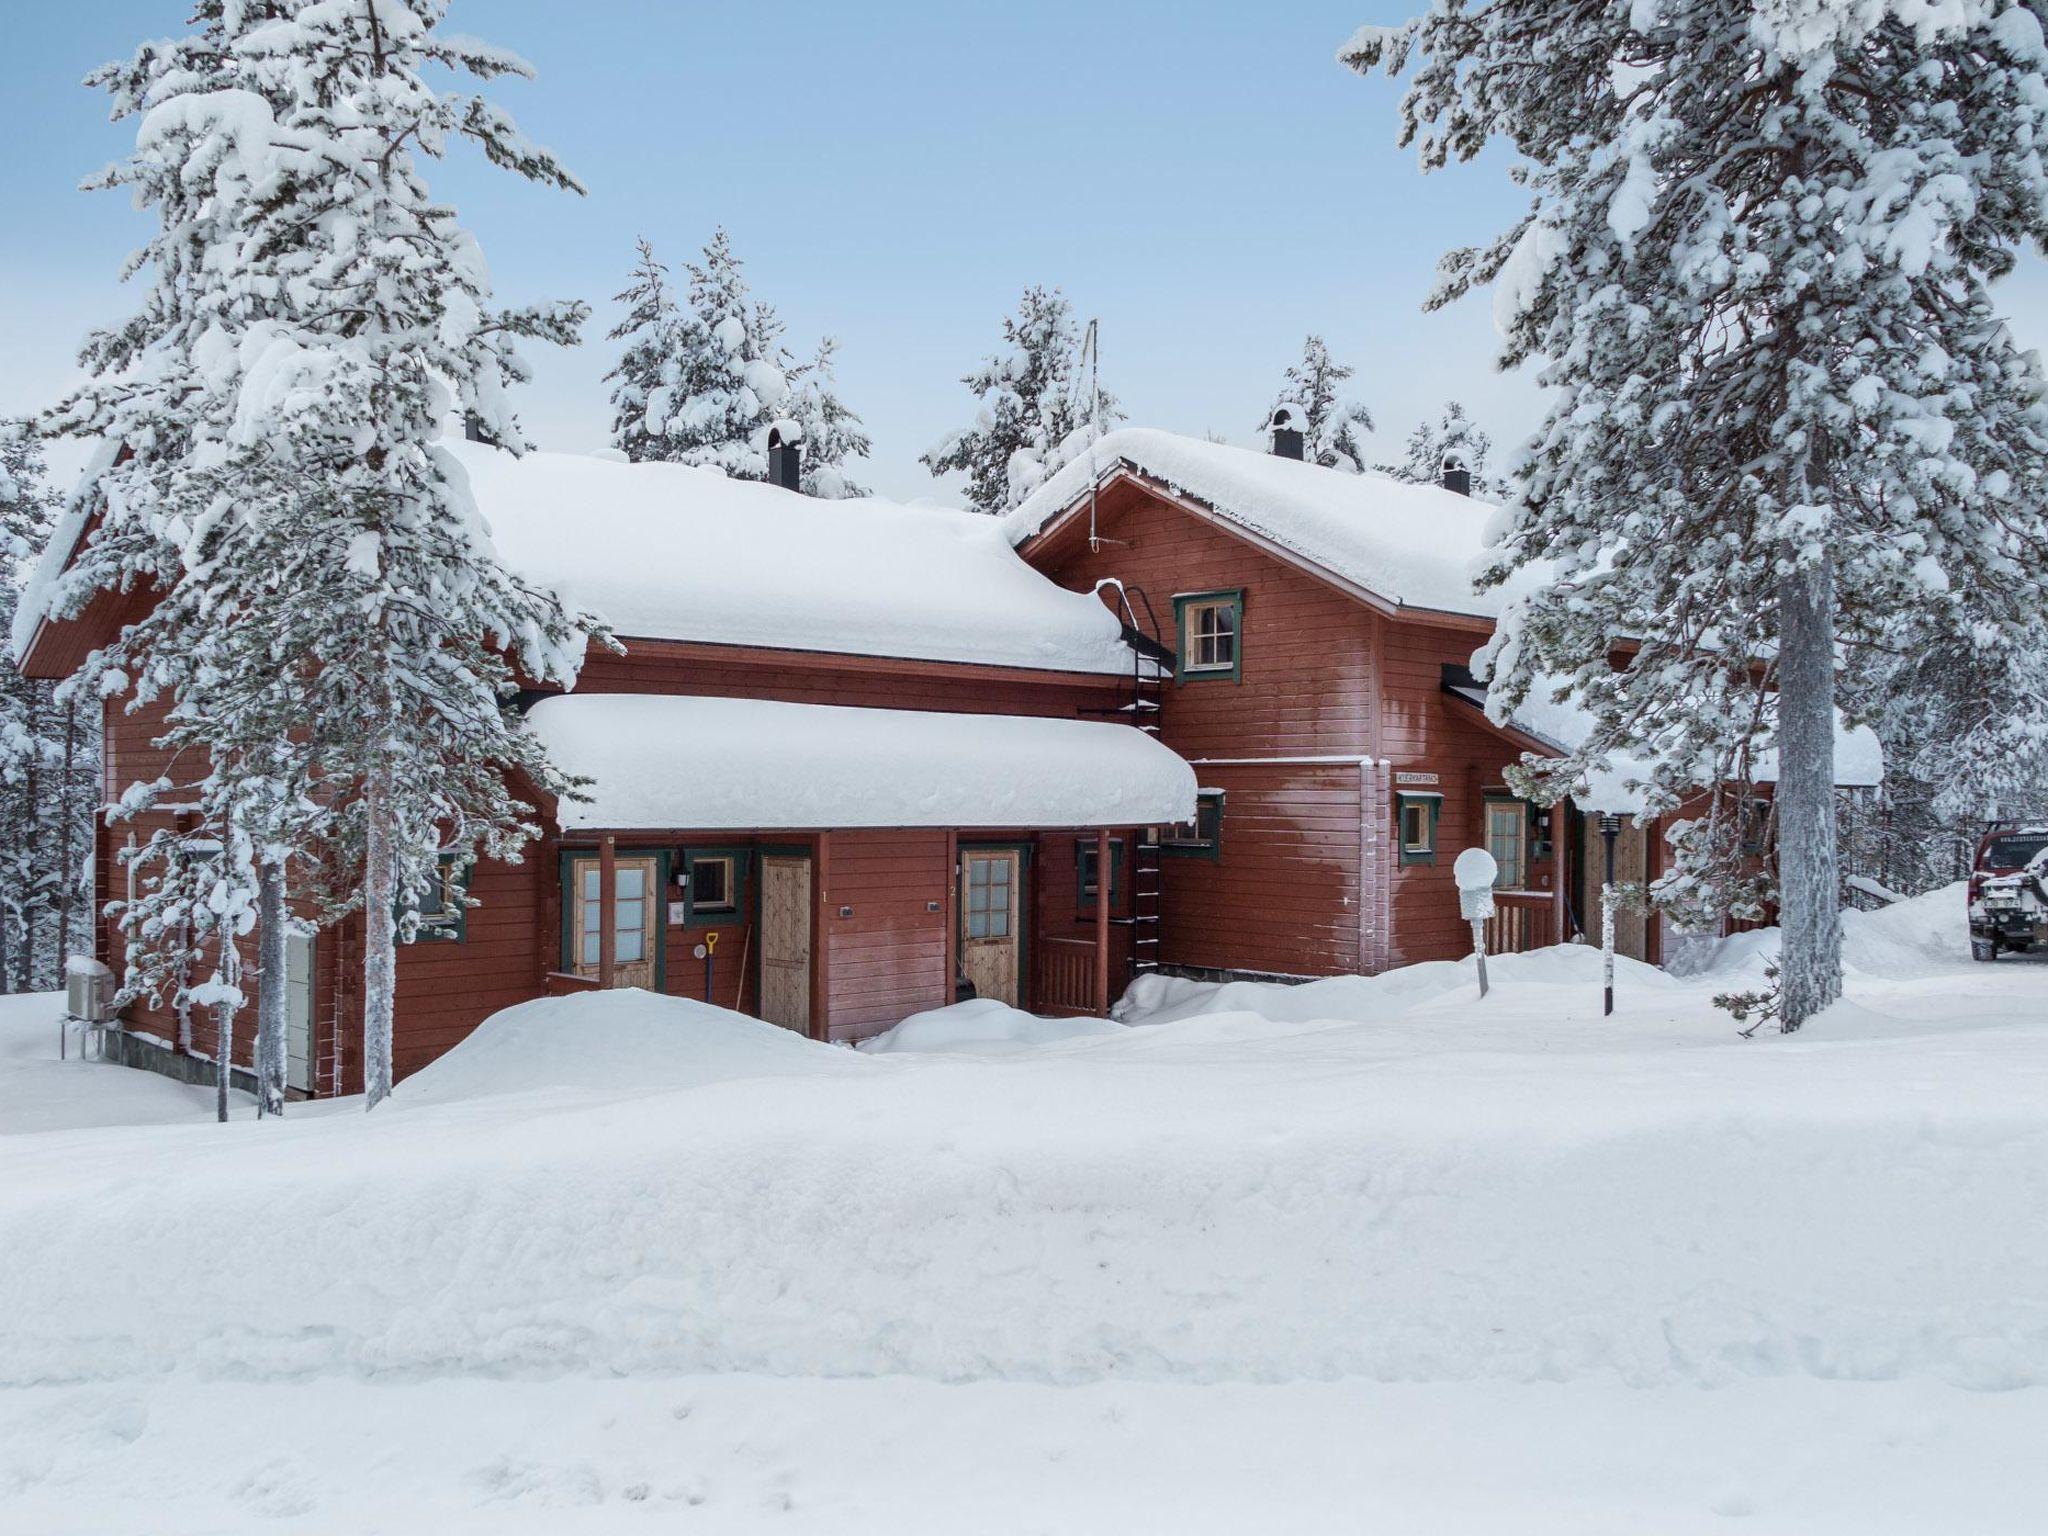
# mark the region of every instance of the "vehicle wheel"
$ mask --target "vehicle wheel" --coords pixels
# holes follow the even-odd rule
[[[1996,940],[1973,940],[1971,946],[1973,960],[1981,962],[1994,961],[1998,953]]]

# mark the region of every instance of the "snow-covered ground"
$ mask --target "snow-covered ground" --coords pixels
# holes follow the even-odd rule
[[[835,1051],[691,1002],[595,994],[510,1010],[367,1118],[339,1107],[219,1128],[203,1094],[112,1068],[56,1065],[47,1001],[11,1002],[0,1024],[0,1133],[0,1194],[0,1528],[57,1531],[793,1529],[827,1531],[2023,1532],[2048,1527],[2048,968],[1968,963],[1956,892],[1850,920],[1850,1001],[1797,1037],[1738,1038],[1709,996],[1760,976],[1762,939],[1745,936],[1689,980],[1624,965],[1617,1017],[1600,1019],[1596,956],[1571,949],[1499,960],[1483,1003],[1465,965],[1285,988],[1148,981],[1126,1003],[1134,1028],[1053,1026],[986,1005],[922,1016],[866,1052]]]

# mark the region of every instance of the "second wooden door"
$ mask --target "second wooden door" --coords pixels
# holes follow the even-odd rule
[[[1014,849],[964,849],[960,864],[961,969],[980,997],[997,999],[1013,1006],[1021,1006],[1021,853]]]
[[[760,974],[761,1017],[768,1022],[808,1035],[810,1028],[812,945],[811,862],[804,856],[770,855],[763,856],[760,867],[761,937]]]

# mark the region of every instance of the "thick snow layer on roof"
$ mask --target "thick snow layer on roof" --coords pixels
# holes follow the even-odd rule
[[[1356,474],[1151,429],[1129,428],[1106,434],[1093,448],[1047,481],[1003,520],[1012,541],[1021,544],[1084,494],[1094,477],[1121,463],[1198,501],[1221,516],[1382,597],[1409,607],[1495,617],[1504,603],[1501,591],[1476,591],[1471,578],[1495,508],[1491,504],[1430,485],[1413,484],[1375,473]]]
[[[861,827],[1119,827],[1180,821],[1194,815],[1197,785],[1192,767],[1148,734],[1121,724],[1065,719],[873,709],[710,697],[574,694],[542,700],[526,721],[558,769],[593,780],[588,802],[563,802],[559,817],[564,828],[827,829]]]
[[[520,458],[477,443],[448,444],[470,475],[475,496],[502,556],[519,573],[606,620],[618,635],[1097,673],[1129,672],[1134,662],[1117,621],[1097,598],[1057,588],[1017,558],[995,521],[975,514],[873,500],[822,500],[703,469],[662,463],[631,464],[585,455],[533,453]]]
[[[1574,699],[1554,700],[1549,689],[1538,687],[1514,712],[1510,723],[1566,750],[1574,750],[1589,738],[1593,717]],[[1624,755],[1611,755],[1607,771],[1591,776],[1586,792],[1573,798],[1582,810],[1636,815],[1644,809],[1644,794],[1629,783],[1649,778],[1649,764]],[[1835,783],[1841,788],[1869,788],[1883,782],[1883,753],[1878,737],[1868,726],[1849,726],[1837,712],[1835,751]],[[1779,776],[1776,751],[1766,751],[1757,758],[1755,778],[1758,783],[1774,784]],[[1483,704],[1484,690],[1472,688],[1465,696]]]

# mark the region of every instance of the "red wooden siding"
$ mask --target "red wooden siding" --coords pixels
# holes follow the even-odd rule
[[[468,912],[462,941],[424,940],[400,947],[396,989],[393,1061],[395,1077],[403,1078],[433,1060],[467,1036],[490,1013],[540,995],[543,976],[553,966],[554,954],[536,951],[541,867],[537,847],[524,864],[480,861],[472,874],[471,893],[480,903]]]
[[[833,1040],[855,1040],[886,1029],[910,1014],[951,1002],[952,988],[948,968],[951,871],[946,830],[941,829],[839,831],[832,834],[824,907],[829,958],[826,1033]]]
[[[1360,969],[1361,769],[1356,761],[1322,764],[1197,764],[1201,785],[1226,795],[1219,854],[1214,860],[1190,854],[1165,854],[1162,958],[1166,965],[1300,975],[1344,974]]]

